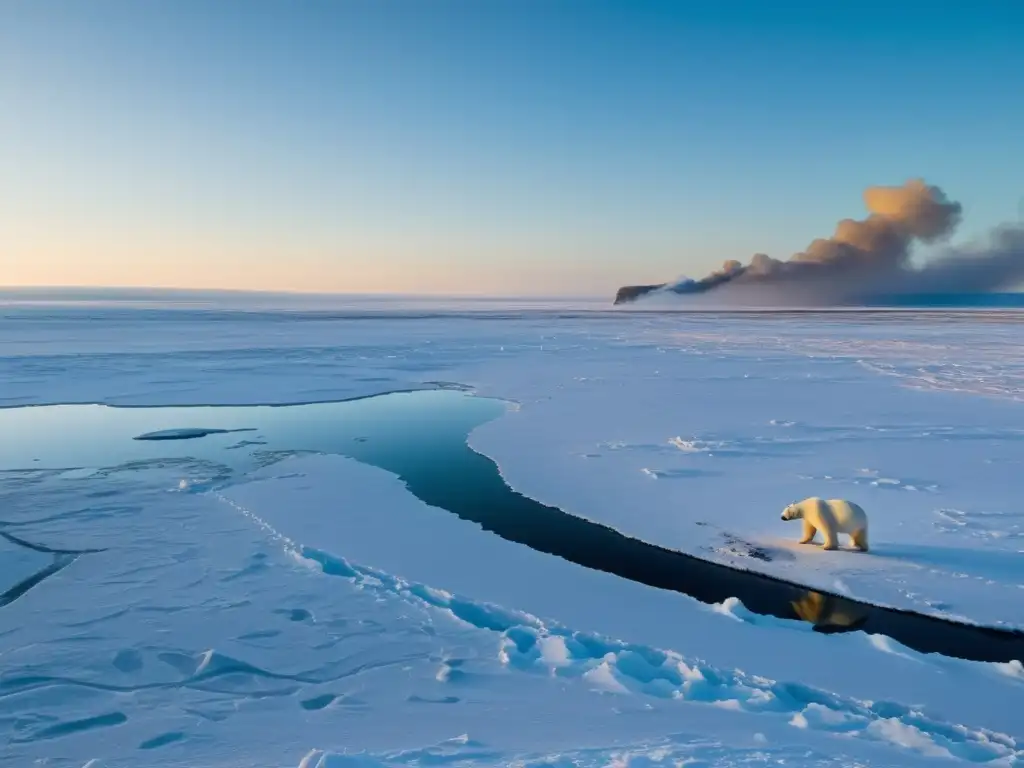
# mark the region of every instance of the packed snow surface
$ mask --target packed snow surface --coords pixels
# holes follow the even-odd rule
[[[929,765],[938,762],[1024,764],[1024,672],[1019,662],[984,664],[916,653],[883,636],[815,634],[809,625],[755,616],[734,600],[713,606],[582,568],[496,537],[416,499],[388,472],[333,455],[272,455],[256,470],[230,473],[209,458],[143,459],[114,464],[35,468],[13,429],[0,450],[0,531],[48,550],[86,552],[0,609],[0,764],[101,767],[147,765],[335,768],[356,765]],[[867,600],[987,624],[1024,626],[1024,513],[1019,509],[1024,375],[1019,314],[867,313],[706,315],[385,305],[320,311],[46,305],[8,306],[0,319],[0,405],[101,402],[129,406],[316,402],[438,386],[460,386],[514,403],[507,414],[475,430],[469,444],[497,461],[509,485],[528,496],[665,546]],[[783,505],[810,495],[851,498],[870,515],[872,551],[867,554],[796,545],[800,527],[778,519]],[[6,590],[50,565],[56,555],[1,538],[0,588]],[[46,411],[26,408],[21,429],[60,429],[60,409]]]

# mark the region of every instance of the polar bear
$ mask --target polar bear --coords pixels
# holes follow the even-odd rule
[[[825,500],[818,497],[812,497],[790,504],[782,511],[781,520],[786,521],[799,519],[803,521],[803,534],[799,544],[811,543],[817,531],[821,532],[824,538],[824,550],[833,550],[838,548],[838,534],[843,533],[850,535],[853,546],[862,551],[868,551],[868,522],[865,510],[855,503],[840,499]]]

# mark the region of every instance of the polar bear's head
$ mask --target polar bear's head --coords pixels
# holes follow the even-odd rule
[[[802,511],[799,503],[795,502],[785,506],[780,518],[784,521],[788,521],[802,518]]]

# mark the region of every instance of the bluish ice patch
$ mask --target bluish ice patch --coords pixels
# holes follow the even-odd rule
[[[251,431],[256,431],[256,428],[225,429],[214,428],[174,428],[144,433],[134,437],[133,440],[145,441],[186,440],[202,438],[209,435]]]

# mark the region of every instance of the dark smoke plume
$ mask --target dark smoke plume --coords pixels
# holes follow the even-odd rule
[[[870,215],[862,220],[842,219],[831,238],[814,240],[807,249],[784,262],[759,253],[746,265],[731,259],[718,270],[699,280],[685,279],[671,285],[643,287],[636,295],[670,292],[685,295],[713,294],[717,300],[729,303],[759,304],[850,305],[869,304],[911,295],[983,293],[1011,289],[1024,282],[1024,226],[1010,225],[997,229],[986,244],[971,249],[947,248],[921,266],[910,264],[911,251],[915,244],[937,244],[949,237],[960,221],[961,205],[948,199],[940,189],[916,179],[897,187],[871,187],[863,194]]]

